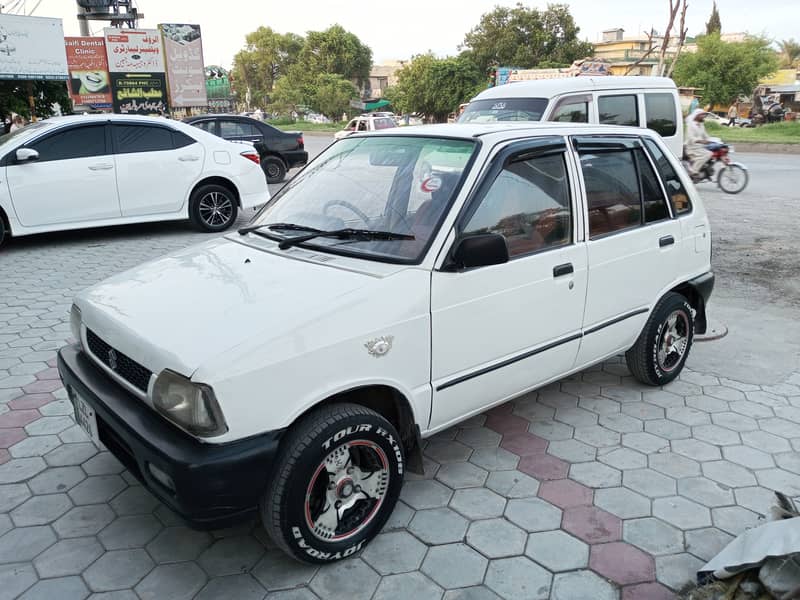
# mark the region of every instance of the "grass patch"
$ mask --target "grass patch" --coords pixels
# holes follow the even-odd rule
[[[300,121],[292,122],[286,119],[278,119],[276,120],[267,120],[268,123],[284,131],[322,132],[336,132],[344,128],[344,123],[316,123],[304,121]]]
[[[734,127],[730,128],[711,122],[706,121],[706,130],[709,135],[720,138],[727,143],[769,143],[800,144],[800,121],[794,121],[769,124],[753,128]]]

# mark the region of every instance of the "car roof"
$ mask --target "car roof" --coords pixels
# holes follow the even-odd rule
[[[645,88],[676,89],[676,85],[673,80],[665,77],[623,76],[603,76],[597,77],[581,76],[564,78],[528,81],[515,81],[484,90],[472,99],[475,100],[501,98],[532,97],[543,97],[548,98],[565,93],[583,91],[588,91],[614,89],[638,89]]]
[[[175,123],[176,121],[161,117],[154,117],[131,114],[120,114],[104,113],[102,114],[72,115],[57,117],[52,117],[43,121],[56,125],[62,125],[76,123],[113,121],[129,121],[133,120],[145,123],[161,124],[170,123]]]

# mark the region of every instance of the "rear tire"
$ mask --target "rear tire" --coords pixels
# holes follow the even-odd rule
[[[677,293],[669,292],[659,300],[634,345],[625,355],[628,368],[636,379],[645,384],[655,386],[663,386],[675,379],[681,372],[691,349],[694,333],[694,323],[691,307],[685,297]]]
[[[6,229],[4,216],[1,210],[0,213],[0,245],[1,247],[7,235],[6,233]]]
[[[730,164],[719,171],[717,175],[717,183],[721,190],[729,194],[737,194],[742,191],[746,187],[749,180],[749,175],[746,169],[739,165],[735,164]]]
[[[236,220],[238,212],[238,205],[236,197],[231,189],[217,184],[206,184],[196,189],[191,196],[189,206],[189,216],[192,223],[197,229],[206,232],[220,232],[229,228]]]
[[[285,163],[280,158],[273,156],[268,156],[262,160],[261,165],[269,184],[273,184],[282,182],[286,176],[287,170]]]
[[[334,404],[311,412],[291,428],[282,442],[280,452],[260,506],[263,525],[274,542],[283,550],[298,560],[314,564],[324,564],[354,555],[379,533],[394,508],[401,490],[405,463],[403,448],[395,428],[379,414],[362,406],[351,404]]]

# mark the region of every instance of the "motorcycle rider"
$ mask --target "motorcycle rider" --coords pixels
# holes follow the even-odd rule
[[[686,126],[686,137],[685,152],[689,160],[690,174],[693,178],[699,176],[701,170],[712,157],[712,153],[706,146],[713,141],[707,135],[704,125],[704,121],[708,114],[707,112],[699,108],[697,108],[690,113],[685,120]]]

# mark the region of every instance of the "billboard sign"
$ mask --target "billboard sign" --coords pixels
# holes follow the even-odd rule
[[[139,73],[143,74],[158,73],[164,73],[165,69],[163,51],[159,31],[146,29],[142,30],[134,30],[111,28],[104,28],[104,34],[110,73]]]
[[[88,106],[94,109],[112,109],[111,85],[104,39],[100,37],[66,37],[64,40],[70,77],[69,92],[74,105]]]
[[[0,79],[43,80],[68,80],[68,75],[63,28],[61,19],[33,17],[7,14],[0,14]]]
[[[114,112],[125,114],[139,114],[148,115],[166,112],[168,104],[167,99],[166,78],[164,73],[115,73],[111,72],[111,80]]]
[[[160,24],[159,28],[162,34],[166,61],[166,68],[170,106],[175,107],[194,107],[207,105],[206,83],[202,49],[200,25],[172,24]]]

